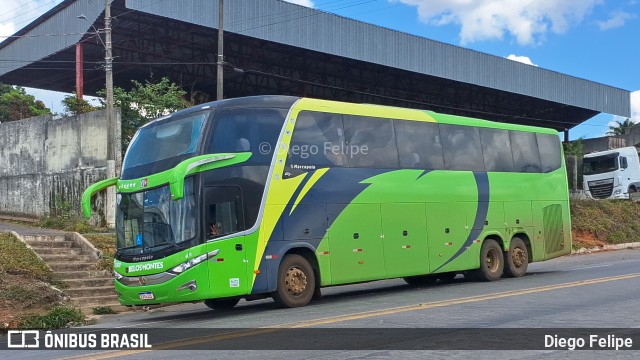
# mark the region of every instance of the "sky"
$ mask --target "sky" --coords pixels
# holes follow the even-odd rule
[[[631,120],[640,123],[640,0],[286,0],[294,3],[396,30],[498,56],[631,91]],[[62,0],[0,0],[0,37],[11,35],[54,6]],[[570,130],[570,139],[581,137],[590,138],[604,135],[613,122],[626,119],[607,114],[601,114]],[[65,95],[28,88],[29,93],[44,101],[55,112],[63,112],[60,102]]]

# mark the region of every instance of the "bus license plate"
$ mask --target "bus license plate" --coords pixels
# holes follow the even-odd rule
[[[139,294],[139,298],[142,300],[153,300],[154,298],[154,294],[151,292],[140,292]]]

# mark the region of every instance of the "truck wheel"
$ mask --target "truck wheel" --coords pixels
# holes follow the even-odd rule
[[[277,282],[277,289],[272,295],[274,300],[279,307],[297,307],[304,306],[309,303],[314,294],[316,285],[315,275],[311,266],[307,260],[302,256],[295,254],[291,254],[284,257],[279,267]]]
[[[525,275],[528,267],[528,250],[523,240],[518,237],[514,237],[511,242],[509,251],[504,253],[505,263],[504,272],[507,277],[520,277]]]
[[[504,259],[501,248],[495,240],[491,239],[486,239],[482,245],[480,253],[480,268],[475,271],[475,278],[482,281],[495,281],[500,279],[503,273],[504,267]]]
[[[229,310],[233,308],[239,302],[240,298],[230,298],[226,299],[210,299],[204,300],[204,304],[211,309],[216,310]]]

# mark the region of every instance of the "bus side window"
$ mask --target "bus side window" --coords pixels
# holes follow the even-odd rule
[[[454,125],[440,124],[440,132],[442,140],[444,156],[445,168],[449,170],[480,171],[485,171],[481,145],[478,129],[473,127]]]
[[[400,120],[394,120],[394,125],[400,164],[400,168],[412,168],[433,170],[444,169],[444,162],[438,124],[427,122]]]
[[[242,217],[242,206],[240,192],[240,188],[233,186],[217,186],[215,187],[207,187],[205,198],[205,220],[207,239],[211,239],[244,230],[244,223]]]
[[[516,172],[531,173],[538,173],[542,171],[540,156],[537,143],[536,134],[517,131],[509,131],[512,148],[515,170]]]
[[[343,153],[344,145],[344,132],[342,128],[342,119],[340,115],[328,113],[303,111],[298,114],[287,156],[284,177],[286,178],[296,176],[302,173],[321,168],[343,166],[347,166],[347,160]]]
[[[542,172],[550,172],[559,169],[561,166],[561,155],[560,140],[557,135],[543,134],[536,134],[537,139],[538,147],[540,154],[542,168]]]
[[[514,172],[514,164],[510,139],[509,132],[505,130],[485,128],[480,128],[480,133],[482,149],[486,171],[505,172]]]
[[[274,154],[269,151],[265,153],[265,149],[274,149],[285,115],[284,110],[280,109],[232,109],[222,111],[214,117],[214,128],[207,149],[207,153],[224,153],[251,152],[253,156],[244,164],[255,165],[269,165]]]
[[[392,120],[388,119],[347,115],[343,115],[345,130],[346,145],[344,149],[344,155],[348,158],[350,167],[398,168],[399,164],[398,154]]]

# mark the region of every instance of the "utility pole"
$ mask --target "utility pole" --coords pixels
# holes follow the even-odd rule
[[[108,139],[108,158],[112,160],[117,160],[116,149],[119,147],[114,143],[116,140],[116,123],[112,113],[114,108],[113,85],[113,67],[112,63],[113,59],[112,52],[111,23],[111,17],[110,0],[105,0],[105,15],[104,19],[105,25],[105,65],[106,87],[106,105],[109,134]]]
[[[219,22],[218,25],[218,44],[217,67],[217,100],[223,100],[223,64],[224,60],[223,51],[223,20],[224,16],[223,5],[224,0],[219,0],[218,15]]]

